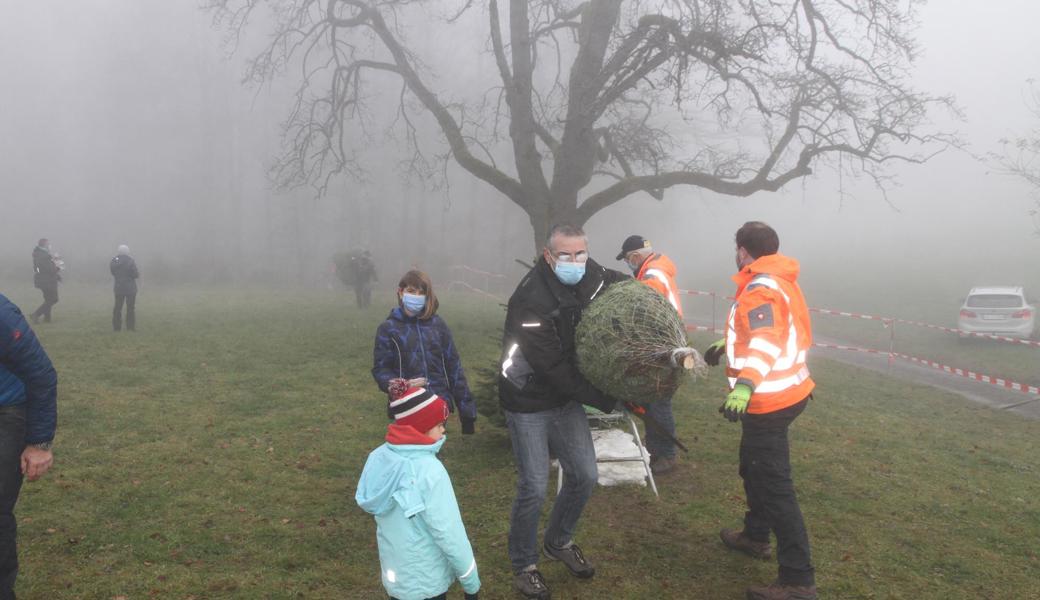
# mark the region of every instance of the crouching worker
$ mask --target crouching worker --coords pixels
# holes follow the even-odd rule
[[[447,402],[424,388],[408,387],[403,380],[394,380],[390,386],[390,411],[395,420],[388,427],[385,443],[370,453],[359,481],[355,498],[360,507],[375,517],[382,583],[392,600],[443,600],[454,580],[459,579],[467,600],[477,600],[480,583],[477,568],[448,473],[436,455],[445,442],[445,426],[449,414]]]

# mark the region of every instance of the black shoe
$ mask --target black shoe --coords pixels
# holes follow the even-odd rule
[[[518,572],[514,574],[513,587],[526,598],[538,600],[551,600],[551,595],[543,576],[537,569],[532,569]]]
[[[585,558],[581,550],[576,544],[572,543],[567,548],[555,548],[546,542],[543,547],[543,552],[549,559],[562,561],[574,576],[585,579],[593,577],[595,573],[595,569]]]

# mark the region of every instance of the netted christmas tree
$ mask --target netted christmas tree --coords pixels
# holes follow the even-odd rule
[[[585,310],[576,332],[576,347],[579,369],[591,383],[604,392],[622,401],[648,403],[670,397],[684,380],[702,375],[706,372],[706,366],[700,354],[688,345],[685,327],[677,312],[661,294],[644,284],[634,280],[613,284],[599,295]]]

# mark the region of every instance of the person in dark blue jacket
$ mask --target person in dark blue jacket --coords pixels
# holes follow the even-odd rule
[[[14,510],[24,476],[33,482],[49,469],[53,461],[51,447],[56,427],[57,376],[52,363],[19,309],[0,293],[0,600],[13,599],[18,567]]]
[[[391,379],[406,379],[411,385],[428,388],[447,401],[452,412],[458,412],[463,434],[474,434],[477,414],[475,403],[469,389],[461,362],[448,326],[436,313],[439,306],[429,276],[418,270],[410,270],[401,279],[398,286],[398,307],[393,309],[388,317],[377,329],[374,347],[373,376],[381,391],[388,392]]]
[[[121,331],[123,305],[126,304],[126,325],[128,331],[135,331],[135,309],[139,272],[136,263],[129,253],[129,248],[126,244],[117,246],[117,254],[110,262],[110,270],[114,279],[114,293],[115,301],[112,322],[114,331]]]

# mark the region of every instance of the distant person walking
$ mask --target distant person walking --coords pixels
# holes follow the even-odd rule
[[[351,262],[353,273],[353,285],[355,289],[357,304],[359,308],[367,308],[371,302],[372,283],[379,281],[373,260],[369,251],[365,250],[359,255],[352,257]]]
[[[18,567],[14,510],[24,477],[33,482],[46,473],[53,461],[51,446],[56,427],[57,374],[48,356],[18,308],[4,296],[0,294],[0,600],[15,600],[14,590]]]
[[[117,255],[110,261],[110,271],[114,278],[114,290],[115,302],[113,312],[112,323],[114,331],[120,331],[122,327],[122,316],[124,301],[126,306],[126,328],[130,331],[135,331],[135,307],[137,291],[137,285],[136,281],[139,277],[139,272],[136,263],[129,253],[128,245],[119,245],[117,251]]]
[[[58,291],[58,284],[61,279],[59,265],[51,252],[49,240],[41,237],[33,251],[34,279],[34,284],[36,288],[40,289],[43,295],[43,302],[37,310],[32,313],[31,317],[33,324],[38,324],[41,316],[45,322],[52,322],[52,307],[59,302]]]

